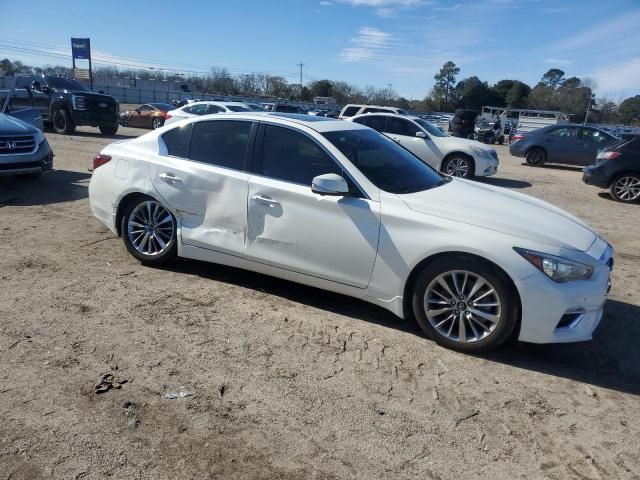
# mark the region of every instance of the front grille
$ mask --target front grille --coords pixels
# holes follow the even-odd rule
[[[21,135],[17,136],[0,136],[0,155],[7,155],[33,152],[35,148],[35,140],[33,135]]]

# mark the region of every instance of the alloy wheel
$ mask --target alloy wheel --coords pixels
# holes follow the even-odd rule
[[[59,131],[63,131],[66,130],[66,119],[64,115],[58,110],[54,114],[53,120],[55,128]]]
[[[620,199],[626,201],[634,201],[640,199],[640,178],[633,176],[623,176],[616,181],[613,188],[614,194]]]
[[[469,161],[466,159],[461,157],[457,157],[448,161],[445,167],[445,173],[452,176],[459,177],[468,177],[470,168]]]
[[[453,270],[441,274],[432,280],[425,291],[424,300],[424,307],[427,318],[431,325],[438,333],[447,339],[462,343],[470,343],[485,339],[494,332],[501,319],[502,306],[498,293],[492,284],[480,275],[465,270]]]
[[[171,213],[164,207],[156,201],[150,200],[141,203],[134,208],[129,216],[127,224],[127,236],[132,246],[141,254],[147,256],[156,256],[164,252],[171,247],[174,237],[174,222]]]
[[[153,129],[157,129],[161,127],[162,126],[162,122],[161,119],[156,117],[156,118],[153,119],[152,125]]]

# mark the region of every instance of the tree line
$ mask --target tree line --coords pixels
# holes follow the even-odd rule
[[[192,85],[196,92],[229,95],[246,95],[295,100],[311,101],[317,96],[334,98],[338,104],[359,103],[391,105],[410,110],[424,112],[430,111],[451,112],[458,108],[479,110],[486,105],[503,107],[561,111],[571,115],[571,121],[583,122],[589,104],[589,122],[610,123],[640,124],[640,95],[628,98],[618,103],[608,99],[600,99],[595,103],[593,96],[594,83],[589,78],[567,77],[563,70],[553,68],[544,73],[538,83],[532,87],[521,81],[507,79],[501,80],[492,85],[474,75],[458,81],[460,69],[449,60],[434,76],[435,83],[427,96],[421,100],[406,99],[391,89],[379,88],[369,85],[362,87],[347,82],[325,79],[308,82],[305,86],[289,82],[285,77],[258,73],[234,75],[224,68],[212,68],[207,74],[189,75],[177,75],[165,71],[125,69],[103,66],[93,68],[94,79],[117,77],[166,80],[181,80]],[[0,71],[3,75],[26,74],[40,74],[73,75],[73,69],[59,65],[38,67],[29,66],[21,62],[4,59],[0,61]]]

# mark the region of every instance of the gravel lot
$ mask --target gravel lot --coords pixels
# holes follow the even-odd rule
[[[74,137],[46,134],[56,154],[55,170],[34,183],[0,178],[0,479],[209,479],[218,478],[303,479],[417,479],[640,479],[640,278],[640,205],[623,206],[581,182],[577,168],[528,168],[501,147],[500,175],[485,181],[543,198],[587,220],[615,246],[617,260],[607,312],[593,342],[568,345],[513,345],[491,356],[473,357],[448,351],[423,338],[417,327],[363,302],[251,273],[193,261],[181,261],[164,270],[143,267],[127,254],[122,243],[90,216],[87,197],[88,168],[94,155],[110,141],[87,127]],[[99,394],[94,387],[107,372],[115,388]],[[140,135],[146,131],[121,127],[118,138]],[[169,400],[164,393],[192,391],[193,395]]]

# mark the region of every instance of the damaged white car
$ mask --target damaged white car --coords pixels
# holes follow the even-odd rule
[[[162,264],[178,256],[239,267],[363,299],[381,306],[400,317],[415,317],[426,334],[442,345],[466,352],[488,351],[515,336],[523,341],[541,343],[589,340],[601,318],[608,291],[613,251],[609,244],[577,218],[545,202],[511,191],[442,175],[384,135],[357,123],[293,114],[234,113],[199,117],[185,120],[134,139],[110,144],[96,158],[89,190],[92,213],[114,233],[121,236],[129,253],[146,264]]]

